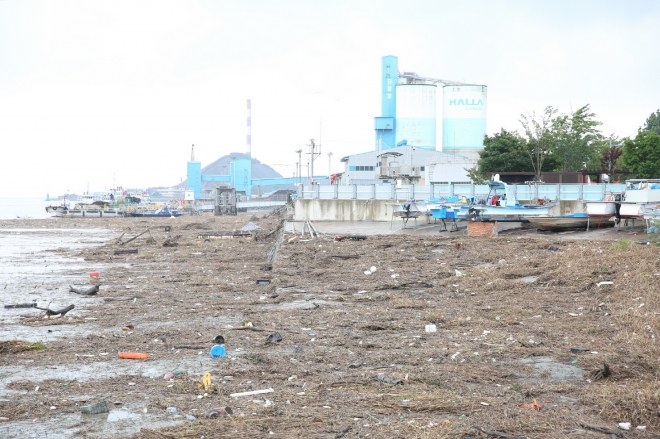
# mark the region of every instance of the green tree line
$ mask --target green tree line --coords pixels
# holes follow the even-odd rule
[[[644,126],[640,127],[635,138],[619,138],[614,134],[606,136],[599,130],[602,124],[591,110],[588,104],[568,114],[559,114],[558,110],[550,106],[546,107],[541,114],[532,113],[522,114],[519,121],[523,132],[503,130],[498,133],[484,138],[484,148],[480,153],[480,158],[475,168],[468,171],[475,182],[487,179],[489,174],[495,172],[533,172],[537,180],[541,181],[541,173],[554,171],[569,172],[577,172],[584,169],[599,170],[613,179],[615,175],[627,171],[626,178],[660,178],[660,109],[653,113],[646,119]]]

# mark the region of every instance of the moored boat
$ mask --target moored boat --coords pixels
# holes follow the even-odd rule
[[[76,206],[67,210],[63,217],[74,218],[111,218],[120,216],[119,210],[115,208],[109,208],[102,205],[85,205],[77,204]]]
[[[621,201],[619,215],[622,218],[643,218],[647,210],[652,210],[660,204],[660,179],[632,179],[626,181],[626,191]]]
[[[163,208],[152,211],[148,210],[137,210],[124,213],[126,216],[137,217],[166,217],[178,217],[183,214],[177,210],[165,207]]]
[[[488,185],[490,189],[488,195],[482,195],[471,198],[469,206],[459,206],[457,217],[463,219],[495,221],[523,221],[532,216],[549,215],[552,208],[559,203],[544,199],[538,200],[539,204],[535,204],[521,205],[516,199],[510,188],[506,183],[499,181],[489,181]]]
[[[588,213],[574,213],[576,214],[553,216],[548,216],[526,217],[527,221],[532,224],[532,228],[539,230],[551,230],[574,229],[588,229],[590,220]],[[614,223],[607,222],[607,225],[614,225]]]

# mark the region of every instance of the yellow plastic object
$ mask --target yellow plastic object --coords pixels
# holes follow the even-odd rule
[[[200,380],[200,381],[197,385],[198,389],[203,387],[205,391],[209,391],[211,387],[211,375],[210,373],[206,373]]]

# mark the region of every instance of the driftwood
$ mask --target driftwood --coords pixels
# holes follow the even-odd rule
[[[587,424],[581,423],[580,426],[588,430],[590,430],[610,435],[615,438],[620,438],[624,437],[622,433],[618,428],[615,430],[611,430],[607,428],[595,426],[592,426]]]
[[[491,436],[501,437],[507,439],[527,439],[527,437],[525,436],[515,436],[504,433],[499,431],[493,430],[487,430],[479,426],[476,425],[472,427],[472,428],[479,431]]]
[[[135,295],[137,296],[123,297],[108,297],[104,298],[105,303],[106,302],[117,301],[129,301],[140,298],[143,296]]]
[[[150,230],[148,227],[147,229],[139,234],[128,240],[124,242],[121,242],[118,244],[122,246],[136,239],[146,233]]]
[[[231,329],[234,330],[248,330],[258,332],[263,332],[266,330],[264,329],[263,329],[251,326],[244,326],[242,327],[236,327]]]
[[[76,288],[70,285],[70,290],[68,291],[83,295],[89,296],[93,295],[97,295],[100,286],[96,285],[86,289],[80,288]]]
[[[59,310],[52,310],[48,308],[34,307],[37,309],[45,311],[47,316],[61,315],[62,317],[67,313],[76,307],[73,304]]]
[[[138,253],[138,249],[128,249],[124,250],[116,250],[114,251],[114,255],[132,254],[136,254]]]
[[[357,241],[364,240],[368,239],[366,235],[344,235],[340,234],[335,236],[334,240],[337,241],[352,240]]]
[[[205,346],[201,346],[183,345],[179,345],[172,347],[175,349],[187,349],[200,350],[204,350],[208,348]]]
[[[116,243],[121,243],[121,238],[124,236],[125,232],[124,232],[116,239]]]
[[[176,235],[175,237],[169,238],[162,243],[163,247],[174,247],[178,246],[178,239],[182,237],[182,235]]]

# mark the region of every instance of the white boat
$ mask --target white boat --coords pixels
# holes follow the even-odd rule
[[[66,215],[68,211],[68,207],[65,203],[58,205],[50,205],[45,208],[46,212],[52,217],[62,217]]]
[[[78,204],[73,208],[69,208],[61,217],[74,218],[111,218],[120,216],[120,212],[119,209],[106,207],[97,205],[90,205]]]
[[[587,202],[586,207],[586,213],[591,217],[612,217],[616,215],[617,206],[621,201],[624,195],[620,193],[611,193],[607,195],[603,201],[591,201]]]
[[[643,218],[647,210],[650,211],[656,209],[660,206],[660,179],[632,179],[626,181],[626,190],[621,202],[619,213],[620,218]]]
[[[528,217],[527,220],[531,223],[532,227],[538,230],[544,230],[548,231],[557,230],[582,228],[587,229],[589,225],[589,215],[586,213],[577,213],[573,214],[554,216],[548,216]],[[613,225],[613,223],[609,223],[606,225]]]
[[[559,203],[548,200],[539,200],[539,204],[525,205],[521,205],[516,199],[510,188],[506,183],[499,181],[491,181],[487,183],[490,188],[488,195],[482,195],[473,198],[469,206],[456,206],[460,209],[457,215],[459,218],[476,220],[505,221],[523,221],[529,216],[549,215],[552,208]]]

